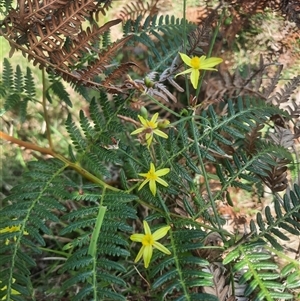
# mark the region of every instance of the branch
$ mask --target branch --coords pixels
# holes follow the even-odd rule
[[[121,191],[121,190],[108,184],[96,177],[92,174],[80,166],[79,162],[74,163],[70,161],[62,155],[59,154],[49,148],[44,148],[30,142],[26,142],[8,135],[1,131],[0,132],[0,138],[2,139],[18,145],[18,146],[35,151],[37,151],[43,154],[47,154],[63,162],[69,167],[73,169],[85,178],[94,183],[97,184],[105,189],[108,189],[114,191]]]

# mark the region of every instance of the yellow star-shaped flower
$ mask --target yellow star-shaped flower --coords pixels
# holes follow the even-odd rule
[[[215,66],[219,64],[223,61],[221,58],[213,57],[207,58],[204,55],[200,57],[195,56],[191,58],[185,54],[183,53],[179,53],[179,54],[181,58],[187,66],[191,67],[191,68],[179,73],[174,77],[176,77],[183,74],[191,73],[190,77],[192,85],[193,85],[194,89],[197,89],[199,81],[200,74],[200,70],[213,70],[217,71],[217,69],[213,68]]]
[[[142,127],[137,129],[130,134],[133,135],[138,134],[144,132],[148,148],[151,144],[153,139],[153,135],[155,134],[163,138],[167,139],[168,137],[168,135],[163,132],[159,129],[159,122],[157,122],[158,114],[159,113],[156,113],[152,116],[151,120],[147,120],[143,117],[139,115],[138,116],[139,119],[142,125]],[[169,121],[167,121],[167,124],[169,124]],[[167,125],[163,126],[166,127]]]
[[[168,186],[168,183],[159,177],[162,176],[163,176],[170,172],[170,169],[168,168],[164,168],[156,171],[153,163],[150,163],[150,170],[146,173],[139,173],[139,175],[144,177],[146,178],[139,187],[138,191],[139,190],[146,184],[149,182],[149,184],[150,190],[155,197],[157,189],[156,186],[156,182],[157,182],[166,187]]]
[[[166,235],[170,228],[170,226],[166,226],[161,228],[157,230],[152,234],[149,226],[147,222],[148,221],[143,221],[144,230],[145,234],[134,234],[129,237],[133,241],[142,243],[142,246],[134,261],[135,263],[138,262],[142,256],[144,260],[144,264],[145,268],[148,268],[150,262],[152,257],[153,252],[153,248],[156,248],[162,252],[168,255],[172,254],[171,253],[167,248],[157,241]]]

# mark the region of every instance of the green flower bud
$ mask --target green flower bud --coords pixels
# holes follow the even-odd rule
[[[143,105],[140,109],[141,115],[143,118],[148,119],[148,111],[147,110]]]

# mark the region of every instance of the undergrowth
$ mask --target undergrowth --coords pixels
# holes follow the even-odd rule
[[[24,172],[20,178],[3,177],[0,225],[0,300],[247,300],[298,300],[300,284],[299,247],[300,219],[299,152],[299,101],[294,92],[299,88],[300,76],[295,76],[279,89],[278,84],[282,77],[283,65],[273,61],[269,49],[261,52],[256,65],[244,62],[231,71],[231,48],[247,47],[243,39],[253,33],[253,23],[262,25],[264,14],[276,14],[290,23],[291,36],[299,23],[296,1],[225,1],[220,4],[213,0],[191,5],[198,14],[192,18],[187,3],[182,2],[183,12],[181,19],[167,12],[171,3],[157,0],[131,2],[118,10],[118,18],[106,17],[116,15],[113,1],[20,1],[16,5],[11,1],[0,1],[3,16],[0,33],[10,44],[10,58],[4,58],[0,87],[2,128],[0,134],[8,158],[10,144],[24,153]],[[17,50],[33,64],[26,68],[12,62]],[[43,87],[37,86],[34,75],[37,67],[41,69]],[[115,39],[111,32],[116,25],[122,28],[122,35]],[[266,193],[270,196],[268,204],[263,203]],[[80,111],[76,99],[81,99]]]

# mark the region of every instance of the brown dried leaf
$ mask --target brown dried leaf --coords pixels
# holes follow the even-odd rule
[[[213,295],[217,297],[219,301],[224,301],[228,300],[227,297],[229,292],[229,288],[230,288],[228,284],[226,284],[226,278],[224,274],[225,268],[219,265],[214,264],[210,264],[208,268],[203,270],[213,274],[213,280],[214,286],[210,287],[203,287],[202,289],[204,293],[207,293]]]

